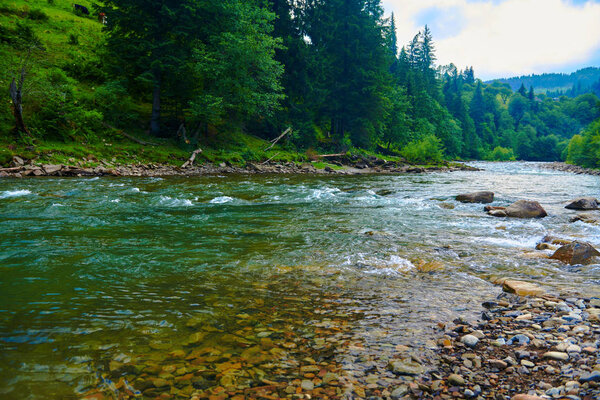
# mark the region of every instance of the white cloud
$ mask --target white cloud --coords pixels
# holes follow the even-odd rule
[[[488,78],[554,71],[565,65],[584,64],[600,49],[600,4],[592,1],[577,5],[567,0],[506,0],[502,1],[482,0],[475,1],[461,0],[384,0],[386,12],[395,12],[399,43],[406,44],[426,22],[433,26],[432,32],[436,43],[438,64],[453,63],[460,67],[474,66],[477,76]],[[436,37],[435,26],[446,28],[449,23],[461,25],[452,29],[451,34]]]

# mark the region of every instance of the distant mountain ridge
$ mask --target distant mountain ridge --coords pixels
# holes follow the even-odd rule
[[[550,73],[526,75],[517,77],[494,79],[487,82],[490,83],[496,81],[509,84],[513,91],[518,90],[523,84],[527,89],[532,86],[536,93],[546,93],[549,95],[566,95],[570,97],[574,97],[580,94],[591,92],[595,93],[600,91],[600,68],[596,67],[588,67],[569,74],[563,73]]]

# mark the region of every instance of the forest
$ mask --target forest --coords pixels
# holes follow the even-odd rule
[[[555,97],[522,85],[516,90],[499,81],[485,83],[476,77],[473,68],[437,64],[433,32],[425,25],[409,43],[398,43],[394,15],[386,16],[380,0],[168,0],[159,2],[144,0],[107,0],[96,6],[86,3],[89,15],[73,9],[70,2],[59,0],[33,0],[26,5],[10,2],[0,8],[0,52],[3,70],[0,85],[20,95],[20,99],[6,97],[0,106],[0,131],[7,141],[32,145],[45,142],[68,143],[92,143],[112,140],[118,131],[127,131],[139,137],[165,140],[179,148],[218,147],[248,135],[272,141],[288,128],[292,131],[283,146],[289,152],[342,152],[362,150],[403,157],[412,162],[437,162],[448,159],[567,161],[591,167],[600,167],[600,99],[592,93]],[[261,158],[249,149],[242,158]]]
[[[495,79],[498,81],[509,84],[512,89],[516,91],[523,85],[526,87],[534,86],[536,93],[544,93],[550,97],[559,97],[563,95],[570,97],[575,97],[581,94],[592,92],[600,97],[600,68],[596,67],[587,67],[569,74],[563,73],[555,73],[533,74],[509,78]]]

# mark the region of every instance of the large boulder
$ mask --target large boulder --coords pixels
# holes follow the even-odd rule
[[[572,265],[576,265],[581,264],[586,265],[592,263],[596,257],[600,257],[600,252],[597,250],[590,244],[586,242],[576,241],[561,247],[549,258],[562,261],[564,263]]]
[[[572,200],[565,208],[575,210],[594,210],[599,208],[599,203],[598,199],[591,197],[583,197]]]
[[[489,203],[493,202],[494,198],[494,193],[489,191],[479,191],[481,192],[476,192],[464,194],[459,194],[456,198],[457,201],[465,203]]]
[[[543,208],[537,201],[519,200],[506,208],[505,212],[508,217],[519,218],[542,218],[547,216],[547,212]]]

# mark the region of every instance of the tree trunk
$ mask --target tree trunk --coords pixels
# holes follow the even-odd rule
[[[155,75],[156,79],[153,91],[153,97],[151,117],[150,126],[150,130],[151,134],[156,135],[160,134],[160,112],[161,114],[160,105],[160,94],[161,90],[160,83],[160,78]]]
[[[26,72],[25,67],[22,66],[18,83],[16,81],[14,77],[10,83],[9,90],[12,102],[13,114],[15,119],[16,129],[18,132],[22,132],[31,135],[25,124],[23,118],[22,95],[23,88]]]

